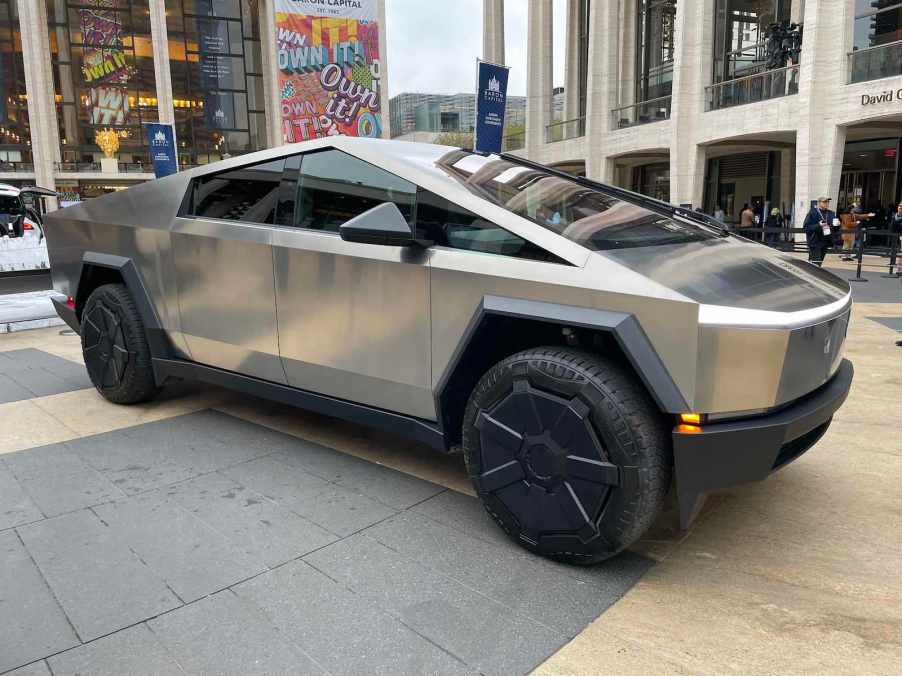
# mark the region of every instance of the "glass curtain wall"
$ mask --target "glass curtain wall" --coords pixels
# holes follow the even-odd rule
[[[632,169],[632,190],[647,196],[666,202],[670,202],[670,167],[669,162],[664,162],[637,166]]]
[[[149,159],[142,122],[158,120],[155,81],[147,0],[47,0],[48,24],[58,123],[64,170],[99,170],[95,163],[104,155],[95,142],[97,130],[113,129],[119,136],[118,159],[126,164],[126,169],[141,169],[148,164]]]
[[[170,62],[180,167],[204,164],[266,147],[266,136],[258,2],[254,0],[166,0]]]
[[[850,81],[857,82],[870,80],[902,74],[902,3],[897,0],[855,0],[854,44],[850,62]]]
[[[636,101],[641,102],[668,96],[672,94],[673,67],[675,52],[675,30],[676,0],[638,0],[637,23],[637,64]]]
[[[790,0],[715,0],[714,64],[713,82],[718,83],[758,73],[765,69],[767,60],[766,53],[766,38],[768,29],[771,25],[790,21]]]
[[[33,170],[30,140],[30,133],[18,12],[16,0],[0,0],[0,171],[25,170]]]

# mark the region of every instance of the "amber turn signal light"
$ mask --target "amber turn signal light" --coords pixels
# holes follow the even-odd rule
[[[680,422],[689,425],[700,425],[702,422],[702,415],[698,413],[684,413],[680,415]]]

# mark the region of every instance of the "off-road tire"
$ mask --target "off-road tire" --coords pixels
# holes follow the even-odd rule
[[[150,351],[144,326],[134,301],[125,286],[121,284],[108,284],[97,287],[89,296],[81,316],[81,338],[83,355],[90,379],[100,394],[109,401],[120,404],[133,404],[146,401],[154,397],[158,391],[153,374]]]
[[[488,513],[512,539],[533,552],[570,563],[591,564],[613,556],[637,540],[646,531],[660,511],[672,476],[672,452],[667,422],[636,378],[625,367],[587,351],[557,347],[543,347],[520,352],[498,363],[483,376],[471,394],[463,421],[463,449],[468,473]]]

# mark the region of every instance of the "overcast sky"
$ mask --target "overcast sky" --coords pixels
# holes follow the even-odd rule
[[[390,96],[407,91],[438,93],[475,92],[476,59],[482,55],[482,0],[386,0],[387,32],[388,83]],[[509,95],[526,95],[526,68],[527,0],[506,0],[505,5],[505,39],[506,65],[510,66]],[[561,86],[564,81],[563,62],[566,15],[566,0],[554,0],[554,85]]]

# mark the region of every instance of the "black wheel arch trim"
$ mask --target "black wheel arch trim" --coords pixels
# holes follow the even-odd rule
[[[137,267],[131,258],[89,251],[83,254],[78,286],[76,290],[76,302],[75,319],[80,325],[80,312],[89,294],[83,287],[83,283],[92,268],[104,268],[118,271],[136,306],[145,328],[152,357],[159,358],[169,358],[175,355],[175,351],[164,329],[157,313],[150,299],[150,295]],[[59,315],[68,323],[65,316]]]
[[[554,303],[490,295],[485,295],[481,301],[469,323],[464,335],[438,382],[436,393],[436,409],[446,428],[448,422],[444,420],[445,396],[452,377],[459,368],[466,368],[465,356],[484,319],[490,316],[505,316],[547,323],[609,332],[613,336],[656,403],[663,412],[678,413],[690,410],[690,406],[676,384],[635,316],[627,313]]]

